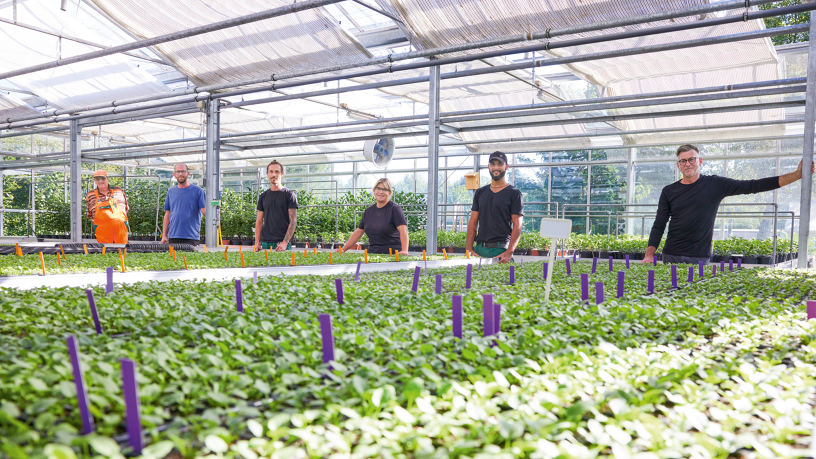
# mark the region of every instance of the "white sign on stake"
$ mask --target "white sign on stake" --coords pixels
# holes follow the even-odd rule
[[[547,273],[545,292],[545,302],[549,301],[552,274],[555,268],[555,254],[558,240],[569,238],[572,230],[572,221],[569,219],[555,219],[543,218],[541,222],[540,237],[547,237],[551,239],[548,257],[549,263],[549,267]]]

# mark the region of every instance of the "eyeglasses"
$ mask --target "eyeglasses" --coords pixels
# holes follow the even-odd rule
[[[174,171],[175,174],[187,174],[190,172],[186,171]]]
[[[392,190],[379,187],[377,187],[374,188],[376,191],[389,192]]]
[[[691,158],[678,160],[677,163],[678,164],[682,166],[685,166],[686,164],[695,163],[699,157],[693,157]]]

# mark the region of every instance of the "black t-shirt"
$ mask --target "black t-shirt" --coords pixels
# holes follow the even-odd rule
[[[287,188],[283,187],[278,191],[266,190],[260,196],[258,201],[257,210],[263,212],[263,222],[260,241],[268,243],[277,243],[282,242],[286,234],[290,222],[288,209],[298,209],[297,199],[296,194]]]
[[[663,253],[677,256],[696,257],[702,258],[711,256],[711,251],[714,225],[719,205],[725,197],[744,194],[751,194],[769,191],[779,188],[779,177],[771,177],[755,180],[738,180],[715,176],[701,175],[696,182],[686,185],[678,181],[663,188],[659,201],[656,217],[649,239],[649,246],[658,247],[662,238],[666,224],[671,216],[671,222]]]
[[[358,228],[364,230],[369,240],[369,246],[368,251],[371,253],[388,253],[388,249],[391,248],[397,251],[401,250],[401,243],[397,227],[407,224],[404,214],[399,205],[389,201],[386,205],[379,209],[376,204],[367,208],[364,212]]]
[[[496,242],[509,243],[512,231],[512,215],[523,215],[523,200],[521,192],[516,188],[510,185],[495,193],[491,191],[489,184],[476,190],[471,211],[479,212],[476,242],[489,243]]]

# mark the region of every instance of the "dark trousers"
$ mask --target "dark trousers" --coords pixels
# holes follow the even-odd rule
[[[195,246],[199,244],[200,240],[198,239],[191,239],[173,238],[169,238],[168,240],[170,245],[177,244],[189,244]]]
[[[705,266],[706,265],[709,264],[710,257],[695,257],[677,256],[664,253],[663,256],[663,264],[689,264],[698,265],[701,260]]]

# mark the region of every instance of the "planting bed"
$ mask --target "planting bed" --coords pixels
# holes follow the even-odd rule
[[[412,290],[414,272],[367,273],[357,282],[343,275],[344,299],[339,305],[334,278],[314,276],[265,278],[243,284],[243,313],[237,312],[233,282],[167,282],[119,286],[110,294],[94,290],[103,334],[96,335],[84,289],[3,290],[0,296],[0,455],[11,457],[117,457],[130,453],[125,428],[120,358],[136,361],[147,457],[324,457],[636,458],[689,457],[808,457],[816,399],[816,321],[806,321],[803,302],[814,295],[814,271],[755,269],[705,275],[688,284],[686,267],[679,267],[679,289],[672,288],[671,267],[634,265],[627,271],[624,296],[615,299],[618,274],[600,263],[594,275],[591,261],[575,264],[569,277],[563,260],[554,267],[552,302],[543,304],[542,262],[515,265],[512,286],[508,265],[474,266],[471,289],[466,289],[466,268],[435,269],[420,276],[416,294]],[[96,432],[84,437],[65,336],[78,337]],[[336,361],[325,365],[318,314],[332,315]],[[483,294],[501,305],[500,332],[484,338]],[[463,340],[452,337],[451,296],[463,296]],[[581,276],[589,273],[590,302],[582,302]],[[595,282],[603,282],[604,302],[595,305]],[[655,270],[654,294],[648,293],[648,270]],[[436,274],[442,275],[441,293],[436,295]]]
[[[168,252],[160,253],[128,253],[124,258],[125,271],[153,271],[242,267],[242,254],[234,251],[227,252],[226,261],[223,251],[206,253],[200,252],[177,253],[174,260],[173,255]],[[121,271],[121,262],[118,251],[112,249],[104,254],[66,254],[65,258],[58,261],[56,253],[44,256],[46,274],[86,273],[103,272],[107,268],[112,266]],[[243,266],[248,267],[279,266],[292,266],[292,253],[295,253],[295,262],[297,266],[310,265],[329,265],[329,252],[319,252],[307,251],[305,255],[303,250],[264,253],[263,251],[254,253],[250,250],[243,252]],[[0,257],[0,276],[7,276],[33,274],[42,274],[43,270],[39,253],[32,255]],[[333,253],[331,262],[335,264],[356,263],[365,259],[363,253],[347,253],[341,254]],[[368,263],[394,262],[396,257],[386,255],[378,255],[368,254]],[[401,256],[399,261],[413,261],[422,260],[422,256]],[[442,255],[426,256],[426,260],[441,260],[446,258]]]

